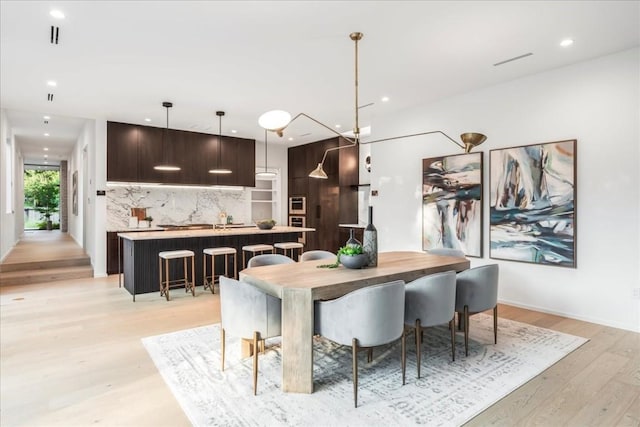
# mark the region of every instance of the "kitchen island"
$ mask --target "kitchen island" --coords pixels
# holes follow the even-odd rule
[[[316,230],[309,228],[277,226],[269,230],[263,230],[256,227],[242,228],[163,231],[133,232],[118,233],[118,237],[123,241],[123,282],[125,289],[134,296],[138,294],[153,292],[159,292],[158,253],[163,251],[182,250],[192,250],[195,254],[195,282],[196,286],[202,285],[203,271],[202,253],[205,248],[222,247],[234,247],[237,251],[238,271],[242,270],[242,247],[247,245],[260,244],[273,244],[278,242],[297,241],[302,232],[312,232]],[[170,269],[172,278],[183,277],[183,270],[180,262]]]

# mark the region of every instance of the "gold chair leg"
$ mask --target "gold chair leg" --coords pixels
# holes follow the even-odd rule
[[[191,288],[192,296],[195,297],[195,256],[192,256],[191,259]]]
[[[416,346],[417,368],[417,378],[419,379],[421,376],[421,355],[422,335],[422,331],[420,319],[416,319],[415,324],[415,336]]]
[[[449,323],[449,327],[451,335],[451,339],[452,357],[452,361],[455,361],[455,313],[454,316]]]
[[[234,279],[236,279],[238,278],[237,267],[237,253],[235,253],[233,254],[234,268]]]
[[[367,353],[367,363],[371,363],[373,359],[373,347],[369,347]]]
[[[401,354],[402,360],[401,362],[402,366],[402,381],[403,385],[405,385],[406,373],[406,335],[404,329],[401,338],[401,345],[402,351],[401,349],[402,356]]]
[[[225,331],[222,327],[221,330],[221,370],[224,371],[225,363]]]
[[[469,313],[468,306],[464,305],[464,330],[465,350],[465,356],[468,356],[468,349],[469,329]]]
[[[358,364],[357,360],[358,342],[357,338],[352,338],[352,359],[353,381],[354,405],[357,409],[357,396],[358,374]]]
[[[166,300],[168,301],[170,300],[169,289],[170,276],[169,265],[169,260],[165,258],[165,273],[166,271],[165,285],[164,287]]]
[[[205,290],[208,288],[207,275],[207,267],[206,269],[207,255],[203,253],[203,290]]]
[[[497,324],[498,312],[497,314],[498,309],[497,304],[493,309],[494,330],[494,344],[497,344]]]
[[[159,277],[160,297],[164,296],[164,291],[162,269],[162,258],[158,258],[159,264],[158,262],[159,267],[158,269]]]
[[[253,388],[254,396],[256,395],[257,389],[258,362],[258,349],[257,351],[258,346],[259,334],[256,330],[253,335]]]

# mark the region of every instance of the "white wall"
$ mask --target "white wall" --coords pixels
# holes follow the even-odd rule
[[[465,131],[483,132],[489,139],[478,149],[485,153],[484,174],[484,259],[472,259],[472,266],[490,263],[500,264],[500,283],[499,298],[503,302],[640,332],[640,300],[633,299],[633,290],[640,287],[640,232],[639,228],[640,194],[639,190],[640,146],[640,50],[635,49],[521,79],[408,110],[373,125],[377,138],[430,130],[442,130],[454,137]],[[489,258],[489,192],[488,157],[490,149],[562,140],[577,139],[577,269],[494,260]],[[373,198],[374,216],[381,250],[421,250],[421,159],[460,152],[454,145],[438,134],[371,145],[372,167],[371,178],[372,190],[379,190],[379,196]]]
[[[16,173],[13,174],[14,178],[12,184],[6,180],[7,170],[6,166],[7,160],[7,156],[14,159],[13,163],[15,172],[17,163],[16,158],[15,141],[5,112],[2,108],[0,111],[0,261],[4,258],[16,242],[19,235],[15,232],[16,222],[16,216],[15,212],[22,212],[16,210],[15,201],[16,200],[15,193]],[[7,191],[13,186],[14,200],[13,212],[7,213]],[[11,144],[12,152],[8,154],[6,153],[5,144],[8,140]]]

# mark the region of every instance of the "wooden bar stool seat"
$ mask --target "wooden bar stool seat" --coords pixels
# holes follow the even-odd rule
[[[245,268],[247,264],[246,253],[250,251],[251,255],[250,258],[255,255],[259,253],[259,254],[263,254],[268,251],[269,253],[273,253],[274,249],[273,245],[263,244],[257,244],[255,245],[248,245],[242,247],[243,255],[243,268]]]
[[[177,250],[173,251],[163,251],[158,254],[159,258],[160,297],[165,296],[167,301],[170,301],[169,291],[170,287],[185,286],[185,292],[191,291],[193,296],[195,296],[195,262],[194,264],[195,252],[188,250]],[[184,277],[181,279],[171,280],[169,266],[169,260],[183,259]],[[191,281],[189,281],[188,268],[187,262],[188,258],[191,258]],[[164,259],[164,275],[162,262]]]
[[[205,248],[203,251],[203,282],[205,291],[208,287],[214,295],[215,293],[215,285],[216,281],[215,266],[215,257],[224,255],[224,276],[229,278],[228,271],[229,262],[228,259],[229,255],[233,255],[233,276],[230,277],[236,279],[237,275],[237,252],[235,248],[229,247],[217,247],[215,248]],[[211,275],[208,277],[207,270],[207,256],[211,256]],[[218,284],[220,275],[218,275],[217,278]]]
[[[297,250],[298,258],[301,254],[303,249],[303,244],[298,242],[280,242],[273,245],[276,249],[282,250],[283,255],[288,256],[295,261],[294,255]]]

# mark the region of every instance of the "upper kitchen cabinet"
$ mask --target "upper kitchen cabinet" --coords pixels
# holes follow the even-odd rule
[[[107,123],[107,181],[196,185],[255,186],[255,140],[223,136],[221,143],[216,135],[112,122]],[[157,171],[153,167],[161,162],[164,158],[180,167],[181,171]],[[233,173],[226,175],[211,174],[207,171],[213,168],[219,159],[221,167],[229,168]],[[163,145],[163,137],[167,138]]]
[[[163,148],[162,139],[165,129],[153,127],[138,126],[138,162],[137,166],[138,172],[138,178],[136,182],[158,183],[162,181],[167,173],[177,173],[175,172],[164,172],[155,170],[154,166],[158,165],[163,159]],[[108,156],[112,148],[108,146],[107,150]]]
[[[134,182],[138,180],[138,126],[123,123],[113,122],[107,122],[107,179],[111,181]]]
[[[288,149],[288,172],[289,178],[306,178],[311,170],[307,170],[306,159],[307,154],[306,153],[307,149],[307,145],[300,145]]]
[[[221,151],[222,165],[228,164],[232,166],[235,161],[235,168],[232,168],[234,177],[230,175],[225,175],[219,176],[218,185],[234,185],[250,187],[255,187],[255,140],[251,140],[233,137],[222,136]],[[222,177],[228,178],[232,181],[220,181]]]

